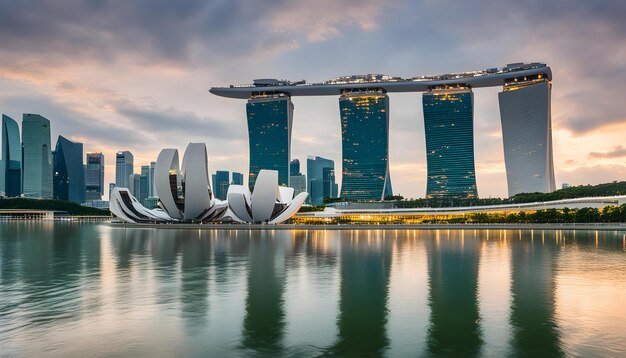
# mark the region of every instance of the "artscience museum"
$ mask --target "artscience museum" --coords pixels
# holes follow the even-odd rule
[[[163,149],[157,159],[154,177],[154,184],[159,201],[157,209],[147,209],[134,197],[127,188],[115,187],[111,193],[110,200],[110,211],[121,221],[134,224],[177,223],[205,223],[223,221],[231,221],[245,223],[256,223],[277,224],[287,220],[297,213],[307,197],[307,193],[301,193],[294,197],[294,188],[278,186],[278,172],[273,170],[260,170],[252,193],[243,185],[230,185],[226,202],[215,198],[211,189],[208,174],[208,158],[205,143],[189,143],[183,157],[182,166],[179,166],[179,155],[177,149]]]

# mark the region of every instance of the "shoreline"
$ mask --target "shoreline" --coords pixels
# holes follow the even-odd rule
[[[112,223],[108,222],[107,225],[114,227],[129,228],[172,229],[215,230],[256,230],[260,231],[277,230],[443,230],[476,230],[480,229],[495,230],[580,230],[603,231],[626,231],[626,223],[621,224],[617,223],[613,224],[591,223],[569,224],[557,224],[553,223],[543,224],[385,224],[381,225],[359,224],[347,224],[343,225],[339,224],[323,225],[299,224],[282,224],[276,225],[254,224],[140,224]]]

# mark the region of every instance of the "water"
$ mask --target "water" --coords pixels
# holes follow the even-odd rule
[[[0,223],[0,356],[10,356],[237,356],[482,356],[491,357],[626,356],[626,242],[624,232],[483,230],[259,231],[224,231],[125,229],[100,224],[42,223]]]

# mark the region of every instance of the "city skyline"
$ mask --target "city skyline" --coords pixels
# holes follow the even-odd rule
[[[445,3],[361,2],[357,12],[351,2],[314,5],[296,1],[286,8],[274,4],[246,10],[264,14],[261,20],[248,21],[241,4],[233,3],[234,16],[225,21],[257,34],[253,41],[222,23],[195,20],[193,14],[208,13],[220,20],[220,9],[209,3],[189,3],[176,13],[175,30],[165,21],[148,30],[133,21],[117,22],[107,4],[96,11],[87,5],[72,5],[80,16],[68,19],[60,3],[41,5],[38,10],[9,7],[2,11],[2,39],[0,75],[0,112],[17,119],[24,113],[38,113],[52,121],[52,137],[62,136],[84,143],[85,150],[105,152],[105,183],[114,182],[114,152],[128,149],[136,155],[134,172],[155,159],[160,147],[180,147],[187,141],[207,143],[212,168],[248,173],[247,134],[239,129],[246,124],[246,114],[237,101],[217,98],[206,92],[210,86],[245,82],[252,78],[323,79],[345,74],[384,73],[409,77],[416,74],[452,72],[520,61],[543,61],[552,67],[555,79],[552,94],[554,164],[557,188],[564,182],[576,185],[620,180],[626,177],[626,150],[621,143],[620,132],[626,128],[626,117],[620,99],[626,91],[625,42],[624,5],[615,0],[600,8],[588,3],[491,3],[475,5]],[[424,127],[419,94],[391,94],[389,161],[394,193],[410,197],[425,197],[427,176]],[[315,155],[335,160],[337,173],[342,172],[339,109],[335,98],[294,98],[292,159]],[[496,88],[474,90],[475,118],[476,148],[476,179],[479,197],[508,195]],[[159,4],[148,9],[129,4],[129,15],[138,18],[172,15],[168,4]],[[448,16],[465,29],[462,33],[433,22],[435,15]],[[103,43],[87,49],[78,47],[70,40],[75,33],[90,43]],[[430,28],[429,36],[413,36],[415,20]],[[129,32],[144,46],[134,47],[125,40]],[[38,28],[24,32],[33,17],[40,20]],[[557,36],[561,39],[557,45],[537,40]],[[221,29],[220,36],[208,36],[214,27]],[[313,5],[320,16],[308,17]],[[482,27],[470,26],[469,19],[480,22]],[[377,53],[381,56],[359,56],[364,53]],[[50,46],[38,46],[46,39]]]

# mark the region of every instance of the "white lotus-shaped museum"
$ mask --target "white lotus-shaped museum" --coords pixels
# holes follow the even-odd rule
[[[234,221],[254,223],[263,223],[274,224],[284,222],[296,214],[303,204],[308,194],[305,192],[301,193],[294,197],[294,189],[289,187],[278,186],[278,172],[273,170],[261,170],[257,177],[252,194],[247,188],[242,185],[230,185],[228,190],[227,199],[229,207],[229,212],[226,216],[231,216]]]
[[[297,213],[307,197],[307,193],[301,193],[294,198],[294,188],[278,186],[278,172],[271,170],[260,170],[252,194],[243,185],[230,185],[226,202],[214,198],[209,184],[208,167],[208,159],[205,145],[200,143],[190,143],[185,152],[181,169],[179,169],[179,157],[177,149],[165,149],[160,152],[156,163],[154,175],[154,186],[159,200],[157,209],[147,209],[132,195],[129,189],[117,187],[112,190],[110,197],[110,210],[117,218],[128,223],[153,223],[168,222],[205,223],[229,218],[237,222],[278,224],[287,220]]]
[[[159,199],[159,209],[148,209],[144,207],[133,197],[128,189],[115,187],[111,194],[110,203],[110,209],[113,214],[122,220],[130,223],[161,222],[192,222],[203,223],[213,221],[221,218],[228,208],[227,203],[214,198],[209,184],[208,167],[208,160],[205,143],[190,143],[187,147],[183,158],[182,169],[179,169],[179,160],[178,149],[163,149],[160,153],[156,163],[154,175],[154,182],[156,193]]]

